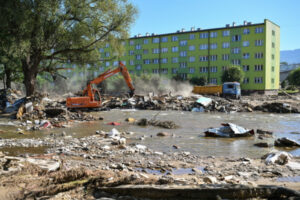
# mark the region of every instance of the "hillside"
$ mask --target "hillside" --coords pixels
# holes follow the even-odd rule
[[[294,50],[290,50],[280,51],[280,62],[288,62],[286,63],[291,64],[300,63],[300,49],[296,49]]]

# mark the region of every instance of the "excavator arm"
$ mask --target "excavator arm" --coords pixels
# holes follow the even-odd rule
[[[101,74],[97,77],[88,83],[86,88],[84,89],[83,94],[84,95],[85,95],[87,91],[89,97],[92,97],[93,95],[92,88],[92,84],[98,84],[102,82],[108,78],[120,72],[121,72],[126,82],[126,83],[130,89],[130,96],[133,96],[135,88],[134,87],[132,83],[132,80],[126,67],[122,62],[119,62],[119,67],[114,69],[111,69]]]

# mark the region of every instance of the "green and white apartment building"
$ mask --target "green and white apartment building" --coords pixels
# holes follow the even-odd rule
[[[245,77],[241,86],[243,90],[252,91],[275,91],[279,88],[280,54],[280,27],[266,18],[263,23],[258,23],[254,24],[244,21],[243,25],[228,24],[224,27],[209,29],[192,28],[188,32],[183,29],[174,33],[161,34],[157,35],[148,33],[144,36],[138,35],[123,42],[125,46],[125,52],[120,60],[124,62],[131,74],[140,75],[144,73],[149,74],[158,74],[169,77],[179,75],[186,79],[194,77],[206,77],[210,84],[222,84],[221,77],[224,70],[228,67],[234,65],[240,66],[245,73]],[[105,48],[100,49],[102,58],[109,60],[113,54],[108,43]],[[100,72],[118,65],[118,61],[105,61],[99,69]]]

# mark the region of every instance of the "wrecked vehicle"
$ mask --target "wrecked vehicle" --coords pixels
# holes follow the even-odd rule
[[[224,127],[216,128],[210,128],[206,131],[204,132],[206,137],[247,137],[252,136],[254,135],[254,131],[252,128],[251,130],[243,128],[243,127],[236,125],[232,123],[222,123],[224,124],[220,124]]]

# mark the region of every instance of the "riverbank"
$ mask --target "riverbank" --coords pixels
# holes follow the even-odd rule
[[[47,145],[47,154],[31,156],[15,157],[1,155],[1,174],[0,179],[2,195],[7,195],[16,199],[21,199],[33,197],[56,199],[66,198],[72,199],[77,198],[92,199],[96,196],[111,196],[99,191],[99,187],[115,187],[125,185],[148,185],[179,187],[200,188],[208,184],[210,188],[219,188],[220,184],[231,189],[237,185],[255,188],[259,185],[270,185],[281,186],[300,191],[300,182],[289,182],[294,176],[296,181],[300,174],[299,169],[291,164],[282,165],[276,164],[266,164],[265,159],[255,159],[243,157],[230,157],[200,156],[185,152],[166,153],[157,151],[136,143],[128,143],[129,134],[123,133],[118,137],[109,133],[102,132],[94,135],[78,139],[70,136],[53,136],[45,138],[43,140],[32,139],[32,144],[39,144],[42,140]],[[299,163],[299,158],[293,158],[289,163]],[[279,177],[291,177],[286,179]]]

